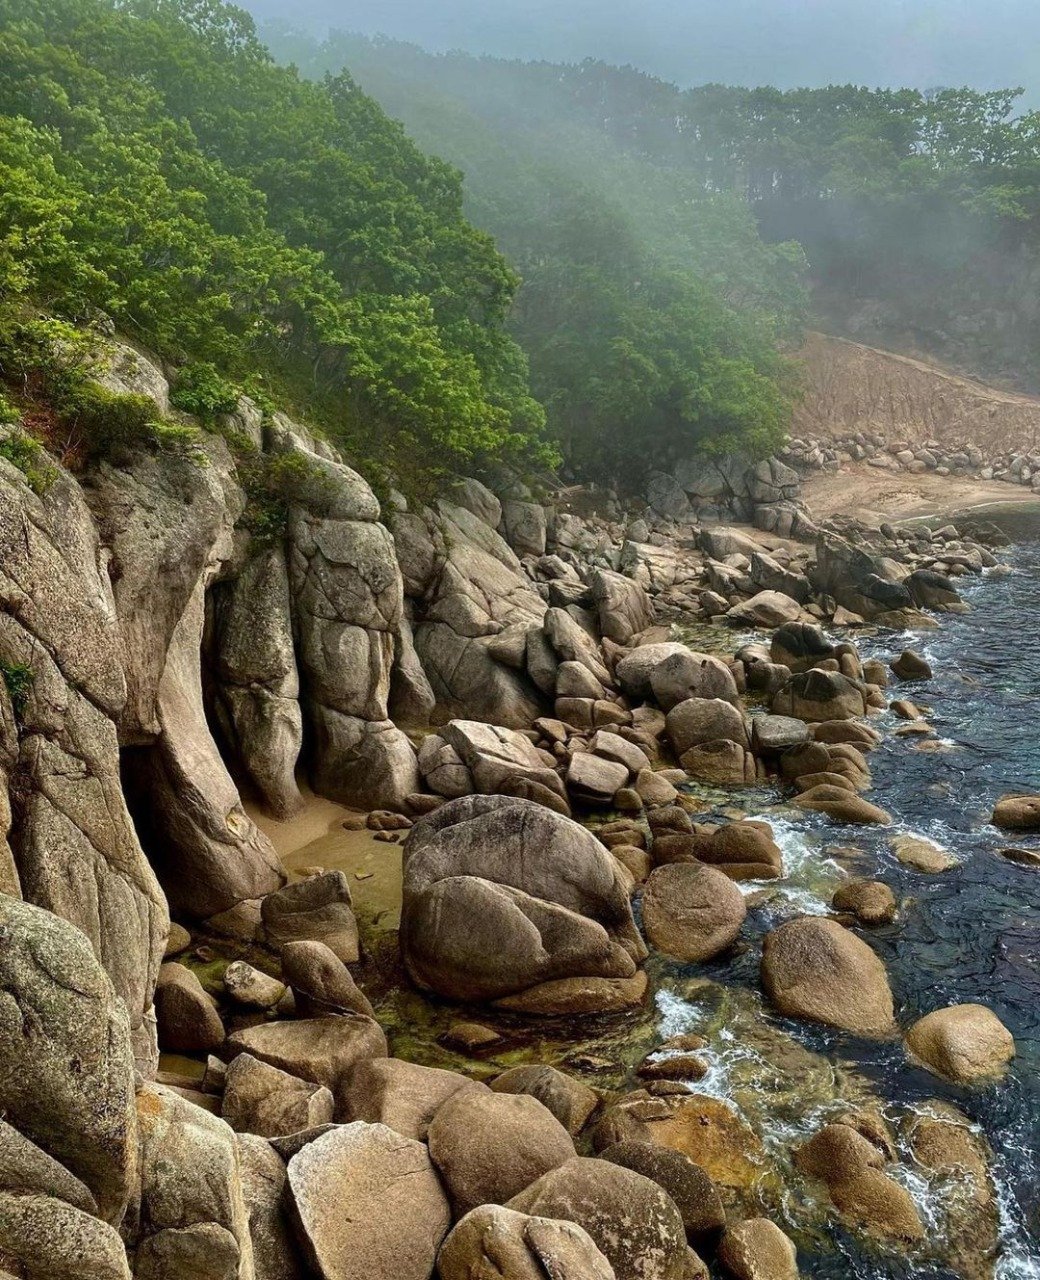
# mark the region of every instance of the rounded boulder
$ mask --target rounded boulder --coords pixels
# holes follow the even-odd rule
[[[967,1085],[1002,1078],[1016,1051],[1014,1037],[991,1010],[979,1004],[962,1004],[934,1011],[917,1021],[908,1031],[905,1042],[910,1056],[935,1074],[955,1083]]]
[[[893,999],[884,965],[871,948],[857,936],[834,921],[817,917],[802,917],[788,922],[765,937],[761,967],[762,985],[773,1004],[783,1015],[814,1021],[864,1037],[885,1038],[895,1031]]]
[[[657,949],[672,957],[690,963],[704,962],[727,949],[736,939],[746,916],[746,907],[743,895],[731,879],[720,871],[696,862],[679,862],[658,867],[648,878],[643,895],[643,918],[648,937]]]

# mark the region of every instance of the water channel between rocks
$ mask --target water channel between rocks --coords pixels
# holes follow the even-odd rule
[[[400,847],[342,827],[343,809],[312,797],[302,817],[287,827],[259,819],[293,872],[316,865],[348,872],[369,955],[362,978],[397,1056],[486,1076],[523,1061],[545,1061],[579,1072],[601,1089],[634,1088],[633,1067],[663,1039],[692,1030],[709,1039],[709,1075],[688,1087],[704,1101],[705,1125],[717,1120],[720,1101],[737,1110],[743,1122],[716,1153],[713,1174],[741,1206],[778,1215],[799,1243],[803,1274],[831,1279],[953,1276],[924,1251],[911,1262],[858,1245],[807,1192],[791,1165],[791,1150],[829,1118],[855,1107],[878,1107],[893,1124],[944,1099],[968,1115],[992,1145],[1000,1215],[999,1280],[1040,1278],[1040,870],[1013,864],[998,853],[1012,842],[988,824],[994,801],[1005,791],[1040,787],[1040,647],[1035,640],[1040,613],[1040,542],[1029,540],[1007,552],[1011,575],[989,574],[964,589],[973,611],[944,618],[939,630],[895,636],[866,633],[857,639],[863,656],[888,657],[910,644],[926,653],[935,678],[904,690],[929,712],[936,739],[887,736],[870,760],[875,784],[870,798],[893,814],[894,828],[844,828],[786,806],[773,787],[723,792],[691,789],[710,816],[766,816],[785,855],[784,881],[742,886],[752,902],[740,949],[708,965],[688,966],[656,956],[648,963],[653,995],[646,1008],[621,1018],[537,1023],[490,1019],[504,1040],[483,1059],[461,1059],[437,1043],[448,1024],[475,1011],[429,1001],[410,990],[399,972],[396,944],[400,887]],[[793,915],[828,912],[832,892],[849,874],[888,882],[901,906],[895,924],[862,933],[887,963],[901,1026],[950,1003],[976,1002],[989,1006],[1012,1031],[1019,1051],[1008,1079],[999,1086],[968,1092],[909,1065],[899,1042],[866,1042],[773,1015],[762,1001],[758,977],[761,936]],[[916,1199],[927,1231],[938,1239],[949,1231],[941,1191],[921,1177],[908,1150],[894,1172]],[[940,874],[925,874],[900,864],[890,845],[898,832],[925,836],[953,854],[959,864]],[[741,638],[713,627],[714,646],[733,652]],[[887,712],[880,724],[891,731],[898,722]],[[1040,848],[1033,836],[1015,844]],[[708,644],[700,629],[690,643]],[[749,1159],[733,1155],[743,1142]]]

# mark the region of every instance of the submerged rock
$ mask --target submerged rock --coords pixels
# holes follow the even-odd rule
[[[882,882],[876,881],[855,880],[841,886],[833,895],[832,904],[835,910],[852,914],[863,924],[873,926],[891,923],[897,915],[897,903],[891,889]]]
[[[815,1137],[796,1152],[796,1164],[805,1173],[824,1182],[833,1203],[849,1224],[872,1235],[908,1242],[921,1240],[925,1233],[917,1208],[907,1190],[884,1172],[885,1158],[875,1145],[849,1125],[839,1123],[825,1126]]]
[[[959,865],[957,858],[927,838],[910,835],[900,835],[892,838],[891,845],[900,863],[925,873],[938,874]]]
[[[1025,832],[1040,831],[1040,795],[1013,794],[1002,797],[995,806],[992,818],[993,825],[1004,830]]]

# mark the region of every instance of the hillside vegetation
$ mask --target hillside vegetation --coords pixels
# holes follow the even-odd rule
[[[871,342],[945,359],[980,375],[1001,376],[1026,387],[1040,384],[1040,113],[1021,111],[1019,91],[879,89],[845,85],[787,91],[708,84],[685,91],[628,67],[512,62],[454,54],[435,57],[399,43],[333,34],[322,44],[272,30],[274,47],[312,73],[348,63],[368,89],[422,139],[465,168],[474,219],[496,230],[508,252],[518,254],[510,225],[529,214],[531,226],[546,212],[520,200],[513,210],[502,200],[511,167],[526,179],[532,155],[555,165],[564,190],[593,179],[625,209],[644,244],[689,267],[742,309],[790,317],[792,296],[775,275],[779,246],[798,244],[808,260],[816,322]]]
[[[530,358],[533,388],[546,407],[552,432],[580,476],[635,478],[648,467],[696,448],[764,453],[777,444],[789,419],[794,386],[790,367],[778,353],[797,333],[805,312],[804,256],[797,244],[764,244],[746,201],[732,193],[708,190],[697,174],[626,134],[638,103],[586,104],[584,69],[429,54],[409,45],[335,34],[322,44],[284,30],[264,28],[275,52],[316,79],[348,66],[362,85],[426,147],[464,171],[467,213],[492,235],[524,279],[509,327]],[[648,77],[597,67],[594,76],[652,94],[658,83]]]
[[[345,72],[315,85],[273,64],[244,12],[210,0],[0,0],[0,359],[9,401],[29,389],[43,394],[60,414],[100,430],[114,406],[89,402],[79,368],[93,339],[82,327],[112,325],[182,369],[175,402],[205,419],[231,407],[240,388],[300,410],[329,430],[370,471],[424,476],[494,457],[552,459],[542,442],[544,414],[528,390],[525,359],[503,324],[519,279],[489,239],[463,218],[460,174],[442,162],[425,156]]]

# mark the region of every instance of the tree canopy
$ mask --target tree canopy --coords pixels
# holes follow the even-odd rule
[[[529,392],[525,359],[503,325],[519,279],[488,237],[463,216],[461,176],[446,163],[426,157],[344,71],[315,84],[273,63],[243,11],[212,0],[0,0],[0,325],[9,337],[34,309],[87,324],[101,311],[130,336],[181,366],[204,365],[252,390],[286,399],[326,426],[360,459],[393,475],[416,468],[451,470],[490,457],[549,456],[541,442],[544,413]]]
[[[347,64],[362,85],[427,148],[447,157],[465,173],[466,212],[492,235],[524,280],[509,320],[510,330],[529,357],[534,391],[546,407],[551,431],[578,475],[637,481],[645,470],[696,450],[767,452],[777,444],[789,419],[793,377],[779,347],[796,334],[805,310],[804,257],[796,244],[764,244],[747,203],[735,194],[709,190],[684,163],[673,163],[661,148],[644,149],[625,130],[637,126],[648,95],[668,90],[652,79],[618,71],[611,83],[635,85],[632,103],[611,104],[609,119],[585,99],[578,69],[470,58],[461,54],[434,56],[408,45],[335,34],[322,44],[291,32],[266,29],[275,52],[317,80]]]

